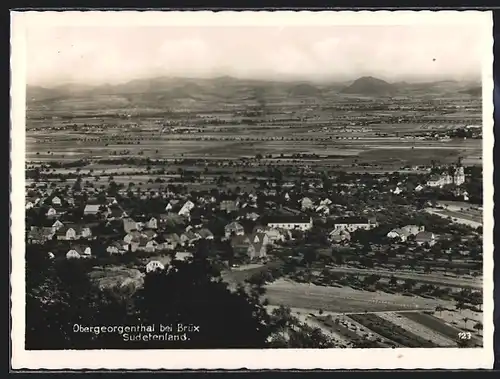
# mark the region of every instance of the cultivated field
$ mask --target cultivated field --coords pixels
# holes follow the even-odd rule
[[[318,286],[311,284],[305,284],[297,283],[287,280],[280,279],[266,286],[266,297],[271,305],[285,305],[296,308],[300,308],[329,311],[339,313],[371,312],[380,311],[423,310],[433,310],[438,306],[447,306],[452,307],[452,304],[444,301],[411,296],[396,295],[379,292],[360,291],[347,287],[339,288]]]

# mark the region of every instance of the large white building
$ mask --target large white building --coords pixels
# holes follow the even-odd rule
[[[273,228],[291,230],[298,230],[305,231],[311,229],[313,225],[312,217],[298,216],[275,216],[270,218],[266,225],[270,228]]]
[[[359,229],[368,230],[372,229],[378,226],[378,223],[374,220],[362,218],[356,218],[352,217],[354,218],[349,218],[339,219],[334,222],[334,230],[343,230],[349,232],[353,232]]]

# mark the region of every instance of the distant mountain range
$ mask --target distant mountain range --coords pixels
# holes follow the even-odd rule
[[[198,79],[166,77],[133,80],[124,84],[95,86],[75,84],[66,84],[50,88],[35,86],[27,86],[27,102],[47,101],[78,97],[88,97],[108,95],[119,95],[136,97],[140,94],[144,99],[151,98],[158,100],[191,99],[189,100],[224,99],[253,98],[259,101],[272,97],[290,98],[301,97],[320,97],[333,94],[343,94],[367,96],[386,96],[403,95],[409,92],[441,91],[458,92],[475,96],[481,96],[481,87],[476,83],[467,83],[451,81],[444,81],[424,83],[409,83],[405,82],[389,83],[383,80],[369,76],[362,77],[351,82],[333,83],[322,85],[303,82],[284,82],[241,79],[226,76],[212,79]]]

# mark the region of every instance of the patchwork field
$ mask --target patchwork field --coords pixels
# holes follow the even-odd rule
[[[438,306],[448,306],[452,308],[453,304],[440,300],[428,299],[419,297],[396,295],[379,292],[358,291],[347,287],[342,288],[317,286],[312,284],[306,284],[296,283],[291,281],[280,279],[266,286],[266,297],[271,305],[286,305],[291,307],[345,313],[387,311],[416,310],[433,310]]]

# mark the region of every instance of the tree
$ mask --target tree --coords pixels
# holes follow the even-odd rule
[[[316,261],[318,256],[317,251],[313,248],[306,248],[304,252],[303,258],[303,262],[307,265],[309,266],[312,263]]]
[[[397,284],[397,279],[392,275],[390,278],[389,284],[392,286],[396,286]]]
[[[416,285],[416,281],[411,279],[406,279],[404,283],[404,287],[407,291],[411,291],[414,287]]]
[[[483,328],[483,324],[481,322],[477,322],[474,326],[474,330],[475,329],[479,332],[477,333],[482,333]]]
[[[49,265],[28,267],[28,260],[26,271],[26,348],[35,350],[40,349],[44,350],[81,349],[103,346],[103,342],[113,340],[120,341],[120,336],[113,334],[102,334],[75,332],[73,326],[119,325],[125,322],[126,310],[126,305],[118,301],[109,294],[102,291],[89,281],[83,262],[76,261],[64,261],[57,266],[53,264]],[[43,270],[42,276],[34,273]]]
[[[140,319],[142,323],[151,324],[176,325],[180,323],[187,325],[194,325],[199,327],[199,332],[187,335],[191,339],[182,344],[190,348],[261,348],[266,346],[266,340],[270,333],[269,318],[264,307],[260,303],[260,295],[254,291],[247,293],[243,287],[239,287],[235,291],[231,291],[213,266],[205,260],[200,259],[189,262],[174,261],[168,270],[151,273],[146,276],[143,288],[138,291],[134,297],[135,309],[134,319]],[[136,347],[159,348],[173,345],[167,341],[156,341],[145,344],[138,343]],[[174,342],[173,346],[180,346]]]
[[[467,317],[465,317],[462,319],[464,322],[465,329],[467,329],[467,325],[469,320],[471,320]]]

